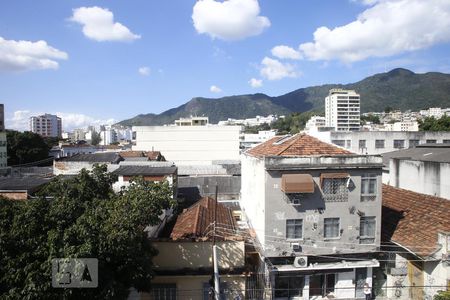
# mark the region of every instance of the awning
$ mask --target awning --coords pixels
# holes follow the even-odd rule
[[[306,267],[297,268],[292,265],[273,265],[278,271],[282,272],[305,271],[323,270],[338,269],[349,269],[362,268],[375,267],[379,267],[380,265],[379,261],[375,259],[370,260],[358,261],[344,261],[332,263],[313,263]]]
[[[335,178],[348,178],[351,176],[347,173],[323,173],[320,175],[320,179],[321,187],[323,182],[324,179]]]
[[[283,174],[282,179],[281,190],[285,193],[314,193],[314,184],[313,177],[309,174]]]

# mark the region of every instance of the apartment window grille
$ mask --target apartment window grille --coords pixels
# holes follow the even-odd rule
[[[375,243],[375,236],[376,222],[375,217],[366,217],[366,216],[360,218],[360,244],[371,244]]]
[[[155,300],[176,300],[177,298],[177,293],[176,284],[152,284],[152,287],[150,293],[150,299]]]
[[[323,197],[326,202],[344,202],[348,200],[348,193],[347,184],[348,178],[324,178],[322,184]]]
[[[286,222],[286,238],[289,239],[302,239],[303,229],[303,220],[301,219],[287,219]]]
[[[372,201],[376,199],[377,189],[377,179],[376,174],[366,174],[361,177],[361,201]]]
[[[393,143],[393,147],[396,149],[403,149],[405,146],[405,141],[403,140],[394,140]]]
[[[324,221],[324,238],[338,238],[340,235],[340,219],[338,218],[325,218]]]
[[[381,149],[385,148],[385,140],[375,140],[375,148],[377,149]]]

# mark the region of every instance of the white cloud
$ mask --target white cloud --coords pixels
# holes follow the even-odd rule
[[[70,131],[76,128],[84,128],[90,125],[96,126],[113,124],[118,121],[112,118],[106,119],[99,119],[83,114],[75,113],[57,112],[53,112],[58,116],[62,118],[63,131]],[[12,118],[6,118],[5,124],[7,129],[13,129],[23,131],[29,130],[29,117],[34,116],[45,114],[42,112],[32,112],[29,110],[20,110],[14,112]]]
[[[139,74],[143,76],[149,76],[151,71],[149,67],[140,67],[138,70]]]
[[[192,17],[195,29],[201,34],[208,34],[213,38],[217,38],[225,40],[237,40],[261,34],[265,28],[270,27],[271,23],[267,17],[259,16],[260,10],[258,0],[226,0],[222,2],[211,0],[198,0],[194,6]]]
[[[278,60],[266,57],[262,60],[261,65],[260,74],[264,77],[269,80],[279,80],[288,77],[298,77],[299,73],[296,71],[294,66],[290,64],[280,62]]]
[[[222,89],[214,85],[213,84],[210,88],[210,92],[217,93],[221,93],[222,91]]]
[[[305,57],[311,60],[340,60],[347,63],[363,60],[369,57],[385,57],[430,47],[434,45],[450,41],[450,0],[381,0],[358,16],[357,20],[345,25],[331,29],[322,26],[314,31],[314,42],[300,44],[300,49]]]
[[[35,42],[21,40],[17,41],[13,40],[7,40],[1,37],[0,38],[0,71],[22,71],[42,69],[58,69],[59,65],[58,60],[65,60],[68,58],[68,54],[50,46],[46,42],[42,40]]]
[[[258,88],[263,86],[263,81],[261,79],[251,78],[248,83],[249,83],[252,88]]]
[[[83,25],[83,32],[85,36],[93,40],[98,41],[131,41],[142,37],[133,33],[125,26],[118,22],[114,22],[114,16],[112,12],[106,8],[94,6],[95,7],[82,7],[73,9],[73,14],[70,20]]]
[[[283,59],[290,59],[297,60],[302,58],[300,52],[288,46],[282,45],[278,45],[278,46],[273,47],[271,51],[272,55],[278,58]]]

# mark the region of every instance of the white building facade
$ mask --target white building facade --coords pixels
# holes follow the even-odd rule
[[[167,161],[172,161],[178,164],[188,164],[195,165],[210,164],[216,160],[239,160],[240,148],[240,140],[241,126],[228,126],[209,125],[205,126],[133,126],[132,129],[136,136],[136,145],[132,147],[133,150],[142,151],[161,151],[164,155]]]
[[[325,109],[326,127],[333,127],[337,131],[357,131],[360,127],[360,95],[353,90],[331,89],[328,96],[325,99]]]
[[[61,118],[55,115],[49,114],[45,114],[43,115],[30,117],[30,131],[38,134],[44,137],[62,137],[62,122]]]

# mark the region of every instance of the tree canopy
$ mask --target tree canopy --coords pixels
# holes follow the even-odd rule
[[[27,163],[42,160],[48,158],[48,154],[51,147],[46,143],[45,139],[38,134],[26,131],[22,133],[22,132],[7,130],[7,145],[8,165],[14,165]]]
[[[140,291],[149,291],[152,275],[152,258],[156,253],[147,236],[147,228],[158,224],[161,213],[175,204],[171,198],[172,190],[168,184],[148,182],[140,178],[135,179],[129,188],[115,194],[110,186],[116,179],[114,175],[106,172],[106,166],[97,166],[91,171],[82,170],[78,175],[70,179],[58,177],[43,190],[38,198],[26,201],[16,201],[0,199],[0,298],[23,299],[43,298],[48,299],[125,299],[128,295],[130,286]],[[98,258],[99,287],[90,289],[64,289],[51,287],[51,262],[52,258]]]
[[[424,119],[419,121],[419,129],[422,131],[450,131],[450,116],[442,116],[441,118],[437,119],[433,117],[429,117],[425,118]]]

